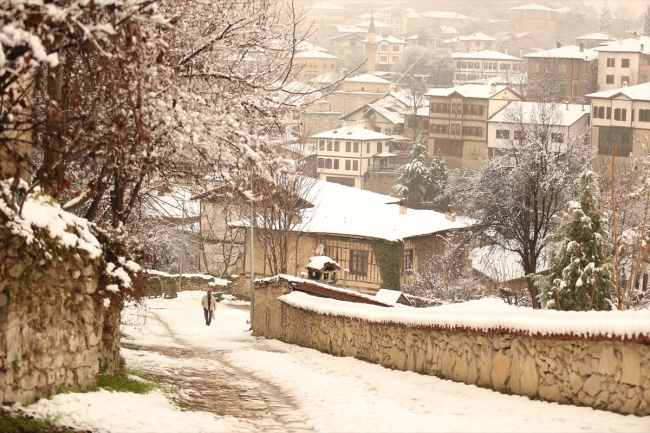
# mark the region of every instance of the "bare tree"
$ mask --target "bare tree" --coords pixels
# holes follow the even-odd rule
[[[567,201],[576,195],[575,178],[592,156],[591,148],[585,144],[584,135],[572,136],[558,135],[557,128],[562,119],[562,112],[555,104],[538,104],[528,113],[524,112],[521,104],[515,104],[509,110],[507,117],[510,125],[509,142],[496,158],[486,161],[483,168],[477,171],[462,169],[451,173],[449,194],[460,212],[473,220],[471,228],[474,237],[480,237],[484,244],[493,245],[518,254],[525,274],[530,275],[537,272],[543,239],[554,230],[560,214],[565,208]],[[527,284],[534,308],[540,308],[537,288],[527,276]]]

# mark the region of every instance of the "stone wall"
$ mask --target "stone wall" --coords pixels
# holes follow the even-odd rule
[[[46,238],[37,239],[27,245],[23,237],[13,235],[5,226],[0,226],[0,404],[10,404],[14,402],[29,403],[40,397],[50,395],[63,388],[80,389],[94,383],[97,373],[119,369],[119,330],[120,306],[105,307],[103,298],[97,294],[99,258],[91,259],[87,251],[62,248]]]
[[[285,282],[256,285],[255,300],[254,335],[277,339],[340,356],[351,356],[393,369],[414,371],[424,374],[435,375],[456,381],[488,387],[497,391],[512,393],[550,401],[580,405],[641,416],[650,415],[650,347],[645,344],[604,339],[599,341],[592,339],[535,338],[511,333],[484,333],[473,331],[451,331],[426,327],[410,327],[402,324],[372,323],[356,319],[319,314],[290,306],[278,300],[279,296],[291,292],[292,288]]]

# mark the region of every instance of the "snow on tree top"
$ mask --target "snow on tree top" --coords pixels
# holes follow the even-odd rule
[[[422,326],[449,329],[468,329],[481,332],[516,333],[533,336],[550,336],[555,335],[582,338],[625,339],[650,341],[650,322],[647,310],[601,311],[578,312],[574,311],[538,310],[506,304],[502,300],[491,298],[427,308],[385,308],[372,305],[345,302],[332,299],[320,298],[299,292],[293,292],[279,297],[280,301],[288,305],[305,310],[327,315],[347,317],[375,323],[395,323],[410,326]]]
[[[3,198],[11,197],[11,191],[10,186],[14,179],[0,181],[0,210],[8,220],[5,225],[15,234],[26,239],[28,245],[36,240],[35,230],[40,229],[45,230],[50,237],[61,246],[65,248],[76,248],[88,252],[91,258],[96,258],[102,256],[102,251],[100,243],[90,231],[90,223],[85,219],[63,210],[51,197],[43,194],[37,189],[26,197],[20,215],[13,209],[9,205]],[[28,185],[22,180],[21,185],[26,190]]]

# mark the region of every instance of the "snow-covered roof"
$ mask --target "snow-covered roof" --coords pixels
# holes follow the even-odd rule
[[[614,41],[606,43],[593,49],[596,51],[601,52],[644,52],[650,54],[650,36],[640,36],[639,39],[633,38],[625,39],[622,41]],[[641,45],[644,45],[643,50],[641,49]]]
[[[526,102],[516,101],[511,103],[504,109],[495,114],[488,122],[493,123],[507,123],[510,113],[521,110],[523,117],[524,124],[532,117],[535,110],[539,107],[541,103],[533,102]],[[557,126],[563,126],[568,127],[574,124],[585,116],[589,116],[591,107],[587,104],[557,104],[558,113],[562,115],[562,120],[557,122]]]
[[[323,1],[318,2],[312,4],[312,5],[305,8],[306,9],[310,9],[329,10],[346,10],[346,8],[327,2]]]
[[[371,74],[364,74],[353,77],[347,78],[343,81],[348,82],[368,83],[379,84],[390,84],[390,81],[384,79]]]
[[[341,269],[341,266],[334,260],[327,256],[314,256],[310,258],[310,261],[306,267],[308,269],[319,271],[323,270],[329,266],[333,267],[337,269]]]
[[[538,4],[532,3],[530,4],[524,5],[516,7],[510,8],[510,10],[537,10],[551,12],[558,12],[554,9],[552,9]]]
[[[469,53],[465,53],[455,52],[451,54],[454,59],[477,59],[484,60],[482,59],[497,60],[512,60],[519,61],[522,59],[507,54],[495,51],[489,50],[485,50],[477,52]]]
[[[311,136],[311,138],[318,139],[334,139],[360,141],[361,140],[385,140],[390,139],[390,136],[363,128],[353,125],[342,127],[336,129],[322,132]]]
[[[429,210],[408,209],[406,214],[400,213],[398,199],[385,195],[315,179],[305,179],[314,184],[303,193],[305,200],[313,204],[313,208],[306,209],[303,213],[302,221],[294,226],[292,231],[316,234],[326,234],[392,241],[438,233],[443,231],[461,229],[467,226],[459,220],[451,221],[441,213]],[[247,226],[247,221],[232,224],[234,225]]]
[[[527,58],[552,58],[575,59],[582,59],[588,61],[597,59],[598,57],[597,49],[585,49],[581,51],[579,46],[575,45],[562,46],[563,47],[546,50],[542,50],[532,53],[523,56]]]
[[[385,23],[377,20],[374,20],[374,26],[376,29],[381,28],[394,28],[394,26]],[[355,25],[356,27],[369,28],[370,26],[370,21],[364,21],[364,22],[356,24]]]
[[[311,50],[323,52],[328,52],[329,50],[320,46],[314,44],[310,42],[304,40],[296,44],[296,50],[299,51],[309,51]]]
[[[393,44],[406,44],[406,42],[405,41],[393,36],[388,35],[390,36],[385,37],[381,36],[377,36],[374,41],[377,43],[383,42],[387,42]],[[367,38],[363,40],[364,44],[368,42],[368,39]]]
[[[468,36],[459,36],[458,39],[462,41],[496,41],[496,39],[485,34],[480,32],[476,32]]]
[[[144,213],[150,216],[154,216],[166,218],[180,219],[185,218],[192,218],[200,216],[200,203],[197,201],[191,201],[191,199],[196,192],[184,187],[174,186],[169,193],[162,195],[149,194],[143,198],[143,205]]]
[[[310,80],[310,83],[321,83],[330,84],[336,82],[340,80],[342,76],[342,74],[337,72],[330,72],[323,74],[316,77]]]
[[[612,99],[620,95],[623,95],[635,101],[650,101],[650,83],[644,83],[642,84],[603,91],[585,95],[590,98],[607,99]]]
[[[403,294],[402,292],[397,290],[384,289],[380,289],[375,295],[376,298],[381,300],[387,302],[395,304]]]
[[[357,26],[353,25],[350,25],[343,24],[339,25],[336,25],[337,31],[339,33],[367,33],[367,29],[363,29]]]
[[[455,27],[449,26],[439,26],[440,30],[443,34],[454,34],[454,35],[459,33]]]
[[[397,154],[388,152],[384,152],[377,154],[372,157],[383,158],[393,157],[397,156]]]
[[[296,53],[294,57],[297,58],[310,58],[331,59],[338,59],[338,57],[330,54],[315,50],[306,50],[308,51],[303,51]]]
[[[603,33],[591,33],[593,34],[589,34],[581,36],[576,37],[575,39],[580,41],[583,40],[598,40],[609,41],[614,39],[607,34]]]
[[[449,88],[439,88],[429,89],[425,95],[426,96],[431,96],[446,97],[456,93],[467,98],[482,98],[489,99],[506,88],[506,86],[501,85],[497,85],[495,90],[493,91],[491,85],[473,84],[467,84]]]
[[[420,17],[432,18],[451,19],[455,18],[461,20],[465,19],[469,19],[469,17],[465,15],[461,14],[457,14],[456,12],[442,11],[428,11],[426,12],[420,13]]]

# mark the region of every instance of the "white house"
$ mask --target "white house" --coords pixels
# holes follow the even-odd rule
[[[645,83],[632,86],[598,92],[586,95],[591,101],[591,121],[592,127],[591,144],[598,149],[598,155],[611,156],[614,139],[616,142],[616,155],[623,158],[645,155],[641,143],[650,143],[650,83]]]
[[[405,41],[393,36],[386,35],[384,36],[378,36],[374,39],[378,47],[375,57],[375,64],[377,69],[382,71],[389,70],[400,61],[401,57],[404,53],[407,44]],[[368,39],[362,41],[366,44],[368,43]]]
[[[480,52],[466,53],[457,52],[452,53],[454,70],[454,77],[455,81],[462,82],[511,74],[512,73],[518,73],[521,67],[522,59],[496,51],[485,50]]]
[[[535,102],[519,102],[512,103],[488,120],[488,156],[493,157],[498,155],[500,150],[507,148],[515,144],[521,135],[519,120],[520,118],[524,125],[539,122],[539,116],[534,113],[538,110],[543,111],[554,108],[552,104],[543,104]],[[557,104],[558,118],[554,118],[554,124],[550,125],[552,145],[559,148],[570,141],[572,137],[579,137],[586,132],[585,128],[589,125],[590,111],[589,105],[573,104]]]
[[[622,41],[615,41],[593,49],[598,53],[598,90],[601,91],[619,88],[625,85],[634,85],[648,82],[650,77],[650,36],[640,36],[642,37],[626,39]]]
[[[496,46],[497,40],[481,32],[477,32],[467,36],[460,36],[455,38],[456,48],[459,52],[463,52],[467,53],[494,49]]]
[[[386,165],[388,159],[397,156],[388,152],[390,136],[356,126],[347,126],[315,134],[311,138],[317,140],[318,144],[317,159],[317,171],[320,179],[326,181],[363,189],[364,176],[367,171],[373,170],[373,166],[379,166]]]

